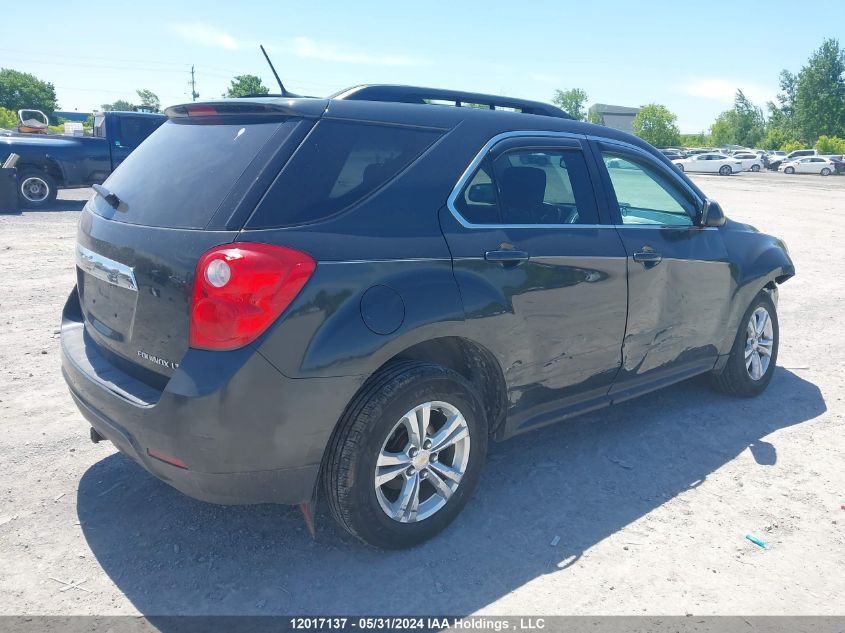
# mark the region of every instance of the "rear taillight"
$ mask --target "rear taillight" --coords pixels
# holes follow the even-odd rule
[[[237,243],[215,247],[201,256],[196,269],[190,319],[190,346],[209,350],[231,350],[252,342],[276,320],[295,298],[316,269],[316,262],[305,253],[285,247],[256,243]]]

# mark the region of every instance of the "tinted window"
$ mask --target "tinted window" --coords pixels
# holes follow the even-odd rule
[[[587,168],[582,154],[578,151],[521,149],[508,152],[498,157],[492,164],[486,160],[471,179],[457,200],[458,210],[467,221],[476,224],[502,224],[515,225],[538,224],[598,224],[597,210]]]
[[[335,214],[351,206],[386,183],[414,161],[441,135],[440,131],[424,129],[326,120],[318,123],[282,171],[248,223],[250,228],[266,228],[315,222]]]
[[[695,205],[655,167],[628,157],[604,151],[603,157],[617,200],[623,224],[685,226],[692,225],[695,214]]]
[[[492,171],[489,161],[485,160],[471,179],[456,202],[456,206],[463,217],[469,222],[475,224],[502,224],[498,203],[498,196],[491,175]]]
[[[113,142],[117,145],[129,148],[135,148],[158,127],[162,124],[163,120],[154,117],[120,116],[117,120],[115,136]]]
[[[174,228],[204,228],[239,179],[254,174],[262,165],[253,164],[257,153],[278,132],[273,141],[278,144],[293,123],[219,124],[168,121],[127,157],[103,185],[125,202],[126,208],[116,211],[97,195],[91,206],[96,213],[120,222]]]

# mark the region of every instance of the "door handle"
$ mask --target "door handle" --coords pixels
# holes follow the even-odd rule
[[[645,264],[650,264],[654,265],[658,263],[662,260],[662,254],[652,251],[640,251],[633,254],[633,260]]]
[[[485,260],[492,262],[500,263],[504,265],[518,265],[523,262],[528,261],[529,257],[528,253],[524,251],[505,249],[498,250],[488,251],[485,254]]]

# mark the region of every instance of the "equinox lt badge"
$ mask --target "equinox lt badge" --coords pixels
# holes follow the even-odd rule
[[[155,356],[141,350],[137,350],[137,356],[143,359],[155,364],[172,369],[177,369],[179,366],[179,364]]]

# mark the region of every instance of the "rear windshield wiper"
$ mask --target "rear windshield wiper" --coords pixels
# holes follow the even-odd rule
[[[95,183],[92,187],[96,193],[103,197],[106,202],[112,207],[118,211],[121,203],[121,201],[118,196],[101,185]]]

